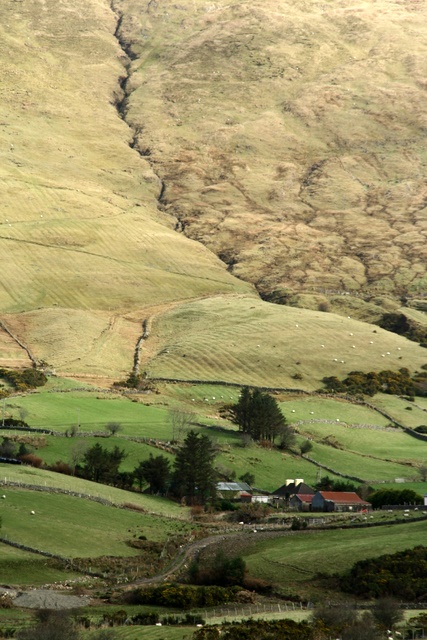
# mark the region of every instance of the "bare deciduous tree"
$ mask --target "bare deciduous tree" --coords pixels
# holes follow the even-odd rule
[[[110,434],[112,436],[118,433],[122,428],[122,427],[121,423],[112,421],[106,424],[106,429]]]
[[[178,441],[183,440],[186,435],[188,431],[191,427],[195,419],[195,413],[191,411],[178,408],[174,408],[170,409],[169,413],[169,417],[172,428],[172,441]]]
[[[78,440],[71,446],[68,457],[69,463],[73,471],[73,475],[75,474],[75,470],[77,465],[84,459],[84,456],[88,448],[88,443],[81,439]]]

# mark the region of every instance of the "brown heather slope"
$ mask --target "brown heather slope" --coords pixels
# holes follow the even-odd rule
[[[303,92],[296,61],[284,74],[278,66],[280,49],[286,44],[297,58],[311,49],[297,45],[296,19],[308,21],[294,5],[285,25],[277,4],[230,4],[226,10],[221,3],[123,2],[112,7],[108,0],[8,0],[0,3],[0,142],[2,203],[0,213],[0,365],[19,366],[46,361],[57,373],[109,382],[131,371],[136,346],[144,332],[150,335],[141,343],[140,368],[154,376],[295,387],[294,375],[301,374],[300,387],[317,388],[322,375],[343,375],[354,368],[375,369],[404,366],[417,371],[426,361],[426,351],[415,344],[361,322],[331,314],[289,308],[260,301],[251,282],[273,281],[285,262],[294,286],[299,286],[296,269],[308,254],[314,271],[330,263],[338,269],[343,257],[332,258],[332,248],[343,252],[344,239],[338,232],[315,229],[299,215],[312,209],[302,202],[316,196],[300,195],[300,179],[327,148],[320,120],[312,137],[306,136],[302,118],[282,109],[280,100],[290,73]],[[225,255],[232,250],[239,258],[234,270],[250,282],[237,279],[209,248]],[[327,45],[322,64],[337,65],[335,46]],[[204,241],[208,247],[175,230],[178,215],[189,234]],[[291,229],[313,239],[307,254]],[[279,193],[295,192],[295,198],[270,197],[273,182]],[[308,110],[306,98],[294,96],[292,104]],[[342,211],[329,213],[343,228]],[[413,180],[414,193],[420,194],[421,177]],[[130,64],[123,49],[139,57]],[[284,127],[285,112],[294,129]],[[318,252],[319,237],[328,249]],[[374,238],[374,222],[365,233]],[[375,224],[392,224],[376,216]],[[337,190],[328,182],[331,199]],[[123,37],[136,41],[130,49]],[[417,110],[415,97],[408,113]]]
[[[426,174],[427,94],[427,4],[422,0],[333,0],[219,0],[215,2],[114,0],[123,17],[119,34],[134,56],[125,118],[137,132],[137,145],[167,185],[162,198],[165,210],[178,218],[186,235],[204,243],[228,263],[233,273],[256,285],[263,297],[288,301],[293,292],[313,292],[318,298],[300,296],[295,302],[316,307],[324,294],[354,293],[368,297],[426,294],[427,286],[427,181]],[[332,309],[340,310],[339,299],[332,302]]]

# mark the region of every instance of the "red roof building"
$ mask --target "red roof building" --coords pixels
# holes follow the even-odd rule
[[[361,499],[355,492],[319,491],[312,498],[312,511],[363,511],[372,509],[371,504]]]
[[[290,498],[289,502],[289,506],[297,509],[301,511],[310,511],[313,497],[313,494],[295,494]]]

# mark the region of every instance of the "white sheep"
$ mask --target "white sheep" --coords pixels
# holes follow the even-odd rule
[[[32,514],[30,515],[35,515],[35,511],[32,510],[30,513]]]

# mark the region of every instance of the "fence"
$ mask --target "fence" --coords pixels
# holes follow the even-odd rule
[[[238,617],[245,618],[260,617],[266,614],[277,614],[285,616],[291,612],[312,610],[313,603],[305,603],[283,602],[274,604],[249,604],[237,606],[219,607],[212,609],[199,609],[190,613],[201,616],[207,621],[219,618],[234,618]]]

